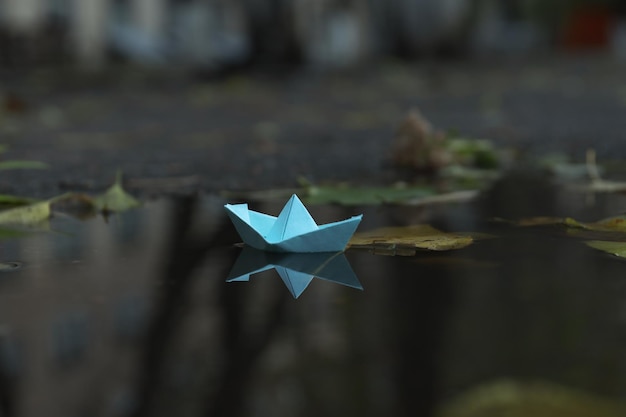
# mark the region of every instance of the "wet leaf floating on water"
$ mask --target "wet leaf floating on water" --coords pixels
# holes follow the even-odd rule
[[[626,257],[626,242],[612,241],[603,241],[595,240],[586,242],[587,245],[595,249],[597,249],[622,258]]]
[[[434,196],[436,193],[432,188],[424,187],[353,187],[345,185],[333,186],[324,186],[308,185],[304,197],[305,202],[309,204],[330,204],[353,205],[374,205],[384,203],[406,203],[407,201],[416,200],[426,197]]]
[[[379,249],[390,249],[405,248],[420,249],[436,251],[442,251],[458,249],[465,247],[473,243],[474,239],[470,236],[466,235],[443,232],[428,225],[414,225],[402,227],[391,227],[381,228],[365,232],[356,233],[349,242],[348,246],[352,248]]]
[[[0,207],[5,206],[19,206],[33,204],[37,202],[37,200],[29,198],[11,195],[4,194],[0,194]]]
[[[49,201],[46,201],[20,207],[13,208],[8,210],[0,211],[0,225],[20,225],[31,226],[40,224],[49,218],[51,214],[50,203]]]
[[[93,198],[83,193],[77,193],[71,192],[52,199],[51,204],[53,210],[67,214],[78,219],[87,219],[95,216],[97,213]]]
[[[515,381],[503,380],[476,387],[459,396],[451,402],[442,406],[435,415],[439,417],[481,417],[486,416],[531,417],[620,417],[626,415],[626,404],[620,401],[599,397],[587,392],[544,382],[538,382],[524,383]]]
[[[115,183],[104,193],[93,198],[94,207],[98,210],[104,212],[119,212],[128,210],[140,206],[140,203],[133,197],[124,190],[121,184],[121,173],[118,173]]]
[[[0,196],[0,202],[2,202],[2,198],[17,205],[22,204],[20,206],[0,211],[0,226],[25,226],[30,227],[43,225],[52,216],[52,205],[71,199],[75,193],[68,193],[45,201],[36,202],[32,202],[27,199],[23,199],[19,197],[7,196]],[[15,230],[8,228],[0,228],[0,238],[11,237],[18,237],[24,235],[21,230]],[[30,202],[29,205],[24,203]]]
[[[598,231],[605,231],[626,232],[626,217],[622,215],[601,220],[597,222],[590,223],[586,223],[578,222],[572,219],[566,219],[569,220],[566,224],[580,227],[584,229]]]
[[[525,227],[555,225],[562,225],[574,229],[579,229],[602,232],[626,232],[626,216],[621,215],[605,219],[595,222],[581,222],[575,219],[567,217],[566,218],[552,217],[540,217],[524,218],[513,222],[501,219],[497,219],[495,220],[514,224],[518,226]]]
[[[260,191],[240,192],[223,191],[220,195],[230,199],[235,199],[265,201],[282,200],[293,194],[298,194],[306,204],[372,205],[386,204],[409,204],[416,205],[452,202],[462,202],[472,198],[477,194],[473,191],[444,194],[437,194],[435,190],[429,187],[405,187],[401,186],[377,187],[355,187],[345,184],[321,186],[313,185],[301,180],[302,188],[292,189],[273,189]]]

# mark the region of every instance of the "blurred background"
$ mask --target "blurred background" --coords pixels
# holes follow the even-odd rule
[[[44,65],[78,65],[82,67],[101,68],[116,62],[130,62],[153,66],[182,66],[210,72],[251,65],[300,65],[319,68],[343,68],[390,56],[404,58],[480,56],[491,54],[517,55],[564,50],[604,50],[626,60],[626,4],[618,0],[389,0],[50,0],[3,0],[0,12],[0,64],[4,68],[25,68]]]
[[[387,169],[394,134],[411,109],[418,109],[435,128],[473,138],[488,138],[495,145],[540,155],[556,152],[581,163],[587,149],[593,148],[601,161],[625,157],[623,113],[626,103],[626,4],[617,0],[387,0],[2,0],[0,10],[0,133],[9,150],[6,158],[38,160],[49,164],[49,171],[11,173],[0,179],[1,191],[48,197],[70,189],[104,189],[118,168],[137,181],[129,186],[136,192],[153,192],[291,187],[300,176],[312,181],[355,181],[387,184],[399,178]],[[183,179],[172,183],[149,182],[162,177]]]

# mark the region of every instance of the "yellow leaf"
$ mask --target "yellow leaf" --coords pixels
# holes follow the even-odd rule
[[[350,247],[372,248],[401,246],[427,250],[440,251],[459,249],[468,246],[473,242],[473,238],[469,236],[442,232],[428,225],[414,225],[403,227],[388,227],[355,234],[349,242]]]
[[[626,232],[626,218],[623,216],[617,216],[615,217],[607,218],[594,223],[581,223],[582,227],[586,229],[600,231],[611,231]]]

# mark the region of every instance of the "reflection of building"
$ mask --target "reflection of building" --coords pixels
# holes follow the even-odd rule
[[[53,222],[53,227],[62,232],[42,234],[32,238],[1,243],[4,255],[11,254],[10,261],[18,260],[24,263],[21,270],[4,273],[0,278],[0,356],[4,372],[10,374],[16,387],[16,408],[19,416],[41,416],[116,415],[130,405],[130,388],[135,379],[138,346],[159,274],[159,261],[163,250],[168,206],[160,203],[143,210],[111,218],[108,225],[100,218],[84,222],[67,221]]]

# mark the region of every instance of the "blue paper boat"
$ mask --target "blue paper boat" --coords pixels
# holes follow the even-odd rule
[[[226,282],[249,281],[251,275],[274,268],[294,298],[298,298],[315,277],[342,285],[362,290],[364,290],[346,258],[342,252],[330,253],[271,253],[245,247],[234,264]]]
[[[318,226],[298,197],[294,194],[290,199],[277,217],[249,210],[248,204],[225,205],[228,214],[240,236],[247,245],[260,250],[275,252],[291,252],[302,253],[343,251],[361,221],[362,215],[354,216],[349,219]]]

